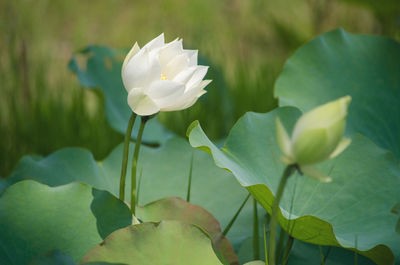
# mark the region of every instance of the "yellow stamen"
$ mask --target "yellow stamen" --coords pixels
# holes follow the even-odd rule
[[[161,74],[161,80],[167,80],[167,77],[163,74]]]

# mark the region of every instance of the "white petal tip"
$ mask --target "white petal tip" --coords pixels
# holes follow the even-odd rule
[[[285,156],[288,157],[292,156],[291,153],[291,141],[286,130],[283,125],[278,116],[275,120],[276,124],[276,133],[278,144]]]
[[[351,139],[349,138],[343,138],[339,143],[335,150],[333,151],[329,157],[331,159],[337,156],[343,152],[351,143]]]
[[[332,178],[317,170],[310,166],[300,166],[301,170],[304,174],[305,175],[314,179],[320,182],[324,183],[328,183],[332,181]]]

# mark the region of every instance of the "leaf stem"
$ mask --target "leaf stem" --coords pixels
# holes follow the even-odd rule
[[[136,194],[136,206],[140,205],[139,204],[140,193],[141,189],[141,185],[143,173],[143,166],[140,171],[139,177],[138,180],[138,184]]]
[[[257,202],[253,197],[253,252],[254,260],[259,260],[260,256],[259,249],[259,234],[258,217]]]
[[[135,216],[135,211],[136,203],[135,199],[136,195],[136,183],[137,165],[139,154],[141,143],[143,133],[144,129],[146,123],[149,118],[149,116],[142,116],[141,118],[141,122],[140,127],[135,145],[135,146],[132,165],[131,182],[131,211]]]
[[[282,265],[286,265],[288,261],[291,250],[293,245],[294,239],[292,236],[288,235],[288,237],[285,250],[284,251],[282,261]]]
[[[124,201],[125,197],[125,188],[126,176],[128,160],[129,150],[129,145],[131,137],[132,129],[137,115],[133,112],[129,120],[124,140],[124,146],[121,171],[120,181],[119,198],[120,200]]]
[[[190,202],[191,189],[192,177],[193,165],[194,157],[194,153],[192,153],[191,160],[190,168],[189,172],[188,185],[187,192],[187,196],[186,201],[189,202]]]
[[[269,247],[268,255],[269,259],[269,265],[275,265],[276,238],[277,227],[278,223],[278,216],[279,203],[281,198],[283,194],[284,189],[288,179],[293,173],[296,169],[296,165],[288,165],[285,169],[281,178],[275,198],[273,199],[273,203],[271,211],[270,229],[269,234],[269,243],[268,241]]]
[[[264,223],[263,229],[264,228],[263,232],[264,238],[264,247],[265,261],[265,265],[268,265],[268,259],[267,246],[266,231],[266,227]]]
[[[226,236],[230,229],[240,213],[244,206],[248,200],[250,196],[250,192],[246,197],[244,201],[243,201],[241,205],[231,220],[224,230],[222,234],[225,236]]]
[[[325,264],[328,257],[331,251],[332,247],[330,246],[329,246],[327,251],[324,257],[324,264]]]
[[[280,232],[280,233],[278,241],[278,245],[276,253],[277,253],[275,262],[277,263],[275,264],[279,264],[279,261],[282,255],[284,241],[285,239],[285,234],[286,234],[284,230],[281,227]]]
[[[324,265],[325,263],[324,257],[323,250],[321,245],[318,245],[319,252],[321,263],[321,265]]]

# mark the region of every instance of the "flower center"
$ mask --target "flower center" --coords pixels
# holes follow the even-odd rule
[[[161,73],[161,80],[167,80],[167,77],[165,75]]]

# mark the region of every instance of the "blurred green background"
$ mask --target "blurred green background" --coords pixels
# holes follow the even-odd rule
[[[211,65],[210,74],[214,80],[207,95],[201,99],[208,107],[197,105],[188,110],[174,113],[162,113],[159,118],[169,128],[182,135],[191,121],[199,119],[207,133],[214,139],[224,137],[238,117],[249,111],[265,112],[275,107],[277,103],[273,95],[273,84],[285,61],[298,47],[318,34],[340,27],[352,33],[379,34],[400,40],[400,4],[398,0],[334,0],[283,0],[277,1],[255,0],[155,0],[151,1],[103,0],[93,1],[63,0],[2,0],[0,6],[0,175],[6,177],[21,157],[26,154],[46,155],[65,146],[78,146],[90,149],[97,159],[102,159],[113,148],[123,140],[123,136],[111,129],[105,119],[102,94],[95,91],[83,89],[78,82],[76,76],[67,69],[67,64],[73,53],[91,44],[106,45],[115,48],[129,48],[136,40],[141,46],[164,31],[168,42],[180,36],[184,41],[184,47],[199,49],[199,54]]]

